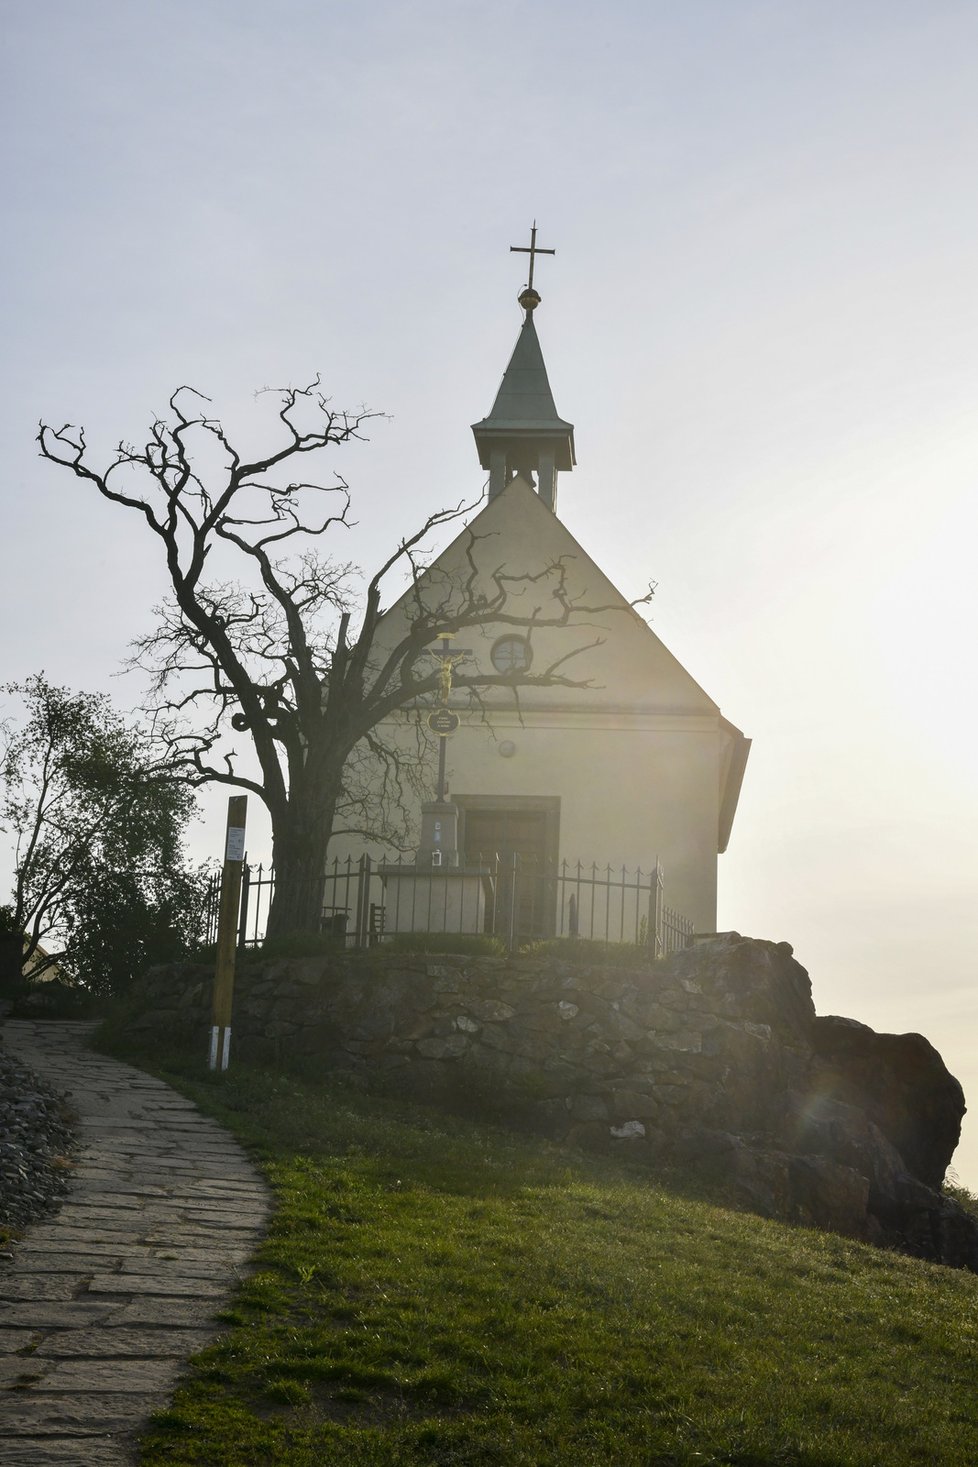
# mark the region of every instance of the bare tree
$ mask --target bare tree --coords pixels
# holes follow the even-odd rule
[[[38,439],[42,456],[69,469],[107,499],[142,516],[164,554],[173,594],[153,631],[136,643],[135,662],[153,672],[155,707],[163,733],[195,782],[215,782],[250,790],[265,803],[271,818],[276,885],[268,932],[318,930],[326,848],[339,823],[366,833],[375,826],[378,791],[394,806],[410,769],[380,731],[384,722],[437,692],[440,668],[424,651],[444,632],[501,624],[526,629],[580,625],[607,607],[584,607],[573,599],[562,562],[525,567],[485,565],[476,531],[468,531],[467,570],[450,578],[425,565],[425,548],[434,531],[476,507],[463,504],[431,514],[364,583],[350,565],[326,560],[314,548],[326,534],[350,523],[350,493],[341,476],[326,485],[288,478],[310,456],[360,438],[372,414],[335,412],[316,382],[307,387],[276,390],[280,444],[266,456],[244,459],[196,390],[181,386],[170,399],[170,420],[156,419],[143,447],[121,444],[107,467],[92,467],[83,429],[41,425]],[[545,668],[501,674],[461,666],[453,682],[476,700],[491,687],[586,686],[569,675],[567,660],[583,649],[575,644]],[[382,595],[399,570],[408,574],[407,616],[393,641],[378,635],[384,614]],[[230,730],[248,736],[259,774],[247,775],[225,741]],[[208,573],[223,551],[235,553],[237,581],[211,580]]]

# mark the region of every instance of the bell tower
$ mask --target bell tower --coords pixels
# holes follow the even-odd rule
[[[570,471],[576,463],[573,425],[558,416],[532,315],[542,299],[532,284],[536,254],[556,252],[536,246],[536,227],[533,223],[530,247],[511,247],[511,251],[530,254],[529,282],[518,298],[525,315],[520,333],[489,416],[472,426],[481,465],[489,471],[489,500],[493,499],[517,473],[536,488],[541,499],[554,512],[556,503],[556,474],[561,471]]]

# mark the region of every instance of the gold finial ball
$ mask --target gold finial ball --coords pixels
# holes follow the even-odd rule
[[[527,288],[522,291],[518,298],[518,302],[527,312],[531,312],[540,304],[541,298],[538,292],[532,288]]]

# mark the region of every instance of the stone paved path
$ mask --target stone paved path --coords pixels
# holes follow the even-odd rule
[[[0,1462],[5,1467],[117,1467],[134,1462],[132,1439],[151,1412],[166,1404],[184,1361],[212,1337],[214,1313],[224,1304],[264,1232],[270,1205],[264,1184],[234,1139],[168,1086],[138,1070],[84,1049],[89,1024],[6,1020],[1,1037],[8,1050],[69,1098],[81,1121],[81,1148],[71,1190],[58,1216],[30,1227],[14,1251],[14,1262],[0,1265]]]

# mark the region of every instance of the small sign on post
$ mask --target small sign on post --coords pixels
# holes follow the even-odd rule
[[[229,1057],[238,914],[245,849],[247,795],[229,798],[224,861],[220,898],[209,1061],[209,1069],[224,1071],[228,1068]]]
[[[427,723],[429,728],[443,739],[458,729],[460,722],[459,715],[449,709],[441,707],[428,714]]]

